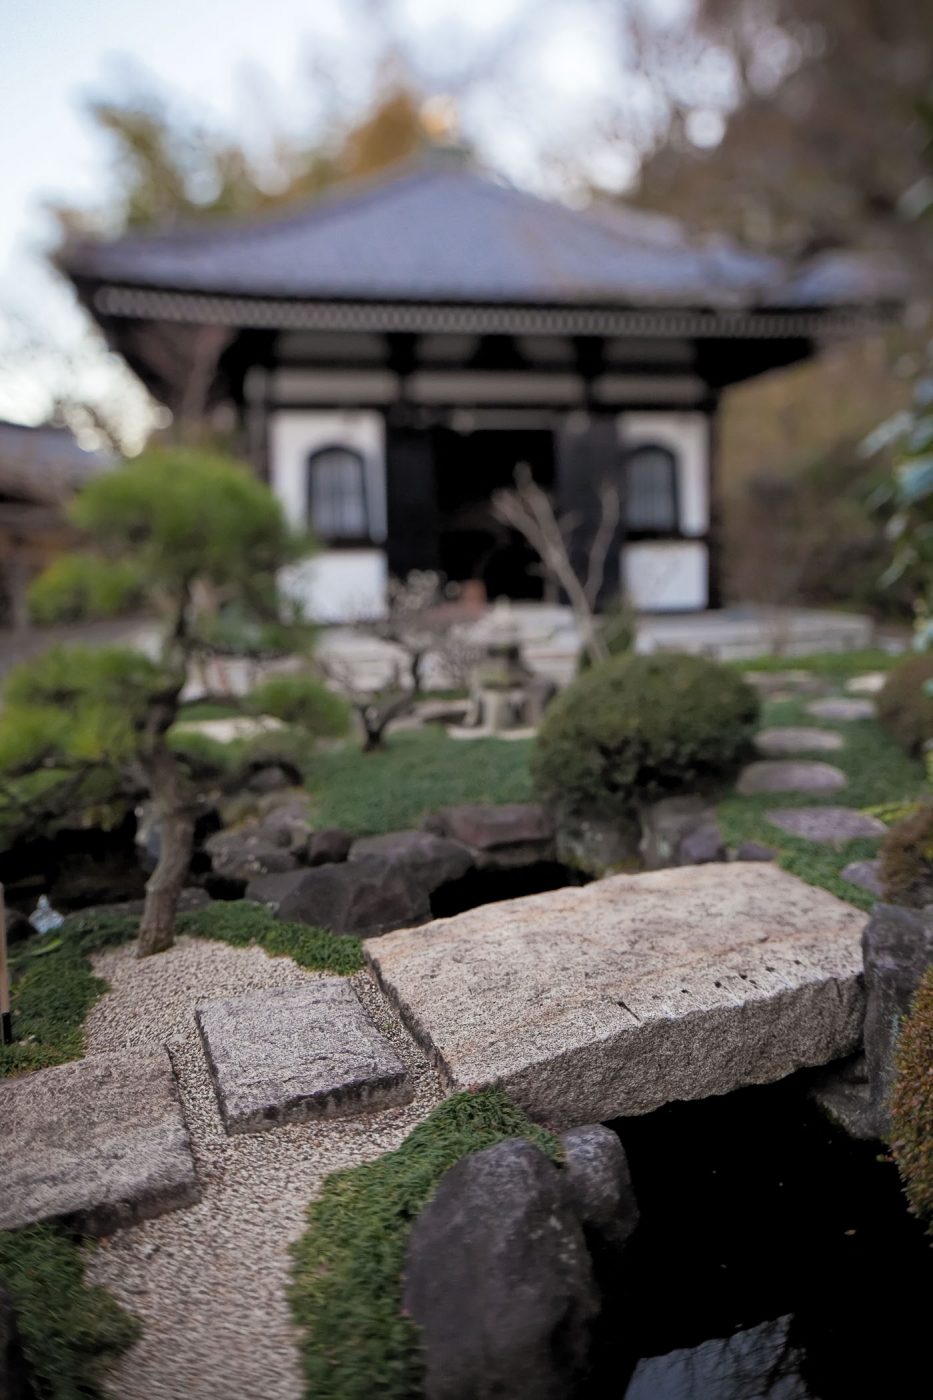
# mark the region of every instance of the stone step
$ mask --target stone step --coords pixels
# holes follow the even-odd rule
[[[201,1195],[169,1055],[164,1051],[152,1056],[129,1051],[99,1055],[0,1081],[0,1228],[16,1228],[35,1222],[66,1220],[89,1234],[102,1235],[199,1200]]]
[[[772,793],[832,793],[840,790],[847,785],[846,773],[834,766],[823,762],[785,759],[781,760],[761,760],[748,765],[740,775],[735,789],[743,796]]]
[[[648,1112],[669,1101],[726,1093],[743,1085],[764,1083],[850,1053],[859,1041],[863,1012],[860,941],[863,913],[774,866],[736,862],[617,876],[594,883],[486,906],[415,929],[399,930],[364,945],[374,973],[406,1023],[453,1089],[501,1084],[534,1118],[562,1127]]]
[[[771,810],[766,813],[766,819],[777,828],[795,836],[820,844],[836,846],[854,839],[880,839],[887,831],[886,825],[877,818],[855,809],[837,806],[813,806]]]
[[[761,730],[755,737],[755,746],[764,757],[772,758],[814,752],[824,752],[837,751],[844,747],[844,739],[840,734],[832,730],[798,726],[772,727]]]

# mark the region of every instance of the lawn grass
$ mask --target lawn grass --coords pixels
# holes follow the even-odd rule
[[[102,1287],[89,1285],[85,1279],[86,1251],[94,1245],[70,1233],[65,1227],[45,1224],[0,1233],[0,1279],[13,1301],[22,1350],[35,1385],[35,1393],[43,1400],[89,1400],[103,1396],[102,1374],[108,1365],[140,1336],[140,1323]]]
[[[384,752],[363,753],[356,744],[313,755],[309,761],[307,783],[313,797],[315,822],[318,827],[342,827],[355,834],[376,834],[417,826],[423,814],[437,807],[462,803],[501,803],[530,801],[534,798],[528,764],[532,741],[487,739],[453,740],[439,726],[390,735]]]
[[[306,1381],[305,1394],[315,1400],[406,1400],[423,1393],[417,1330],[402,1310],[402,1282],[407,1235],[419,1212],[433,1194],[443,1173],[467,1154],[509,1138],[526,1137],[555,1159],[560,1157],[560,1143],[550,1133],[534,1124],[500,1089],[461,1093],[446,1100],[413,1130],[398,1149],[362,1165],[328,1176],[319,1197],[308,1207],[306,1232],[291,1248],[293,1263],[289,1297],[295,1321],[303,1332],[302,1353]]]
[[[734,846],[750,839],[776,849],[781,867],[868,911],[876,901],[873,895],[841,879],[841,870],[851,862],[876,856],[877,840],[859,840],[842,843],[838,848],[821,845],[782,832],[766,820],[765,813],[770,809],[818,805],[843,805],[859,809],[900,802],[928,791],[923,764],[907,755],[873,720],[834,723],[815,720],[806,710],[806,699],[765,703],[761,726],[805,726],[834,730],[843,736],[845,746],[839,751],[816,755],[847,773],[848,787],[823,798],[809,794],[765,794],[754,796],[731,795],[718,805],[718,817],[727,845]]]
[[[125,914],[96,911],[68,916],[61,929],[47,936],[28,939],[11,956],[13,1028],[15,1038],[10,1046],[0,1046],[0,1077],[59,1064],[79,1057],[84,1052],[84,1022],[91,1007],[107,989],[107,983],[93,973],[89,957],[98,950],[130,941],[137,935],[138,918]],[[362,967],[362,946],[360,940],[304,924],[280,922],[264,907],[249,902],[218,902],[178,917],[177,935],[214,939],[236,946],[260,946],[271,956],[290,956],[302,967],[348,976]]]
[[[764,656],[748,660],[728,662],[730,666],[740,670],[762,672],[807,671],[831,681],[842,682],[859,674],[889,670],[903,660],[903,653],[894,653],[878,648],[867,648],[858,650],[817,653],[802,657],[788,656]]]

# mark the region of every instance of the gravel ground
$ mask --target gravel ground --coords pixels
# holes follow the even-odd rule
[[[142,1319],[145,1334],[110,1374],[109,1391],[119,1400],[297,1400],[302,1389],[296,1341],[285,1294],[289,1263],[287,1247],[303,1230],[305,1208],[329,1172],[364,1162],[396,1147],[442,1098],[441,1086],[366,973],[351,979],[376,1023],[409,1065],[417,1088],[412,1104],[367,1114],[228,1138],[223,1129],[193,1018],[196,1001],[268,987],[290,985],[321,975],[304,971],[287,958],[270,958],[260,949],[236,949],[222,943],[185,939],[169,952],[138,962],[130,945],[96,956],[94,966],[112,987],[91,1012],[87,1025],[87,1054],[130,1048],[150,1049],[167,1042],[176,1069],[203,1194],[201,1203],[118,1233],[94,1253],[89,1274]]]

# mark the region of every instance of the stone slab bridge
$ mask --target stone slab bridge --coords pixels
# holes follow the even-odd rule
[[[488,906],[367,941],[365,954],[379,982],[452,1090],[501,1084],[533,1118],[559,1128],[648,1112],[670,1101],[696,1099],[779,1079],[803,1067],[821,1065],[852,1053],[860,1044],[864,1012],[860,939],[866,916],[852,906],[767,863],[708,864],[612,878]]]

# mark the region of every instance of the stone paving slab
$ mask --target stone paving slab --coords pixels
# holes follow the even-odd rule
[[[869,859],[850,863],[841,871],[841,878],[852,884],[865,890],[880,900],[883,896],[883,891],[880,874],[880,859]]]
[[[755,745],[759,752],[768,758],[812,752],[824,752],[837,751],[844,747],[844,739],[840,734],[832,730],[800,726],[763,728],[755,737]]]
[[[186,1127],[168,1054],[146,1055],[128,1052],[99,1055],[0,1081],[0,1228],[15,1228],[34,1222],[68,1220],[87,1233],[102,1235],[199,1200],[200,1193]]]
[[[876,711],[874,703],[871,699],[852,697],[829,697],[810,702],[806,707],[807,713],[816,718],[830,721],[847,722],[874,718]]]
[[[887,827],[879,819],[854,809],[836,806],[814,806],[771,810],[766,813],[766,818],[771,824],[788,833],[819,844],[836,845],[855,839],[878,839],[886,833]]]
[[[386,993],[452,1088],[501,1084],[534,1118],[561,1127],[647,1112],[671,1100],[699,1098],[782,1077],[806,1065],[821,1064],[849,1053],[859,1042],[863,1013],[860,938],[865,914],[775,867],[737,862],[626,875],[491,905],[365,943],[366,956]]]
[[[853,695],[871,695],[879,693],[884,687],[888,678],[888,673],[879,671],[862,674],[851,678],[845,684],[845,691]]]
[[[286,987],[202,1003],[196,1007],[196,1019],[227,1133],[259,1132],[282,1123],[351,1114],[410,1102],[413,1095],[406,1068],[391,1045],[374,1026],[351,985],[343,978],[317,979],[297,987]]]
[[[838,791],[847,786],[846,774],[833,765],[821,762],[800,760],[762,760],[748,765],[741,773],[736,786],[737,791],[744,796],[771,793],[830,793]]]

